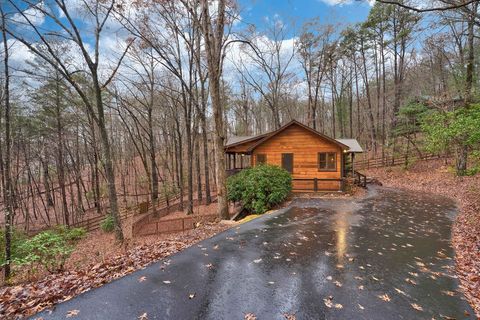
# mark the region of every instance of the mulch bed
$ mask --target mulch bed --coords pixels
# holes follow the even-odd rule
[[[458,201],[459,211],[452,232],[452,243],[455,249],[456,259],[456,271],[461,283],[461,288],[480,319],[480,174],[470,177],[456,177],[444,163],[444,160],[434,160],[436,161],[419,162],[407,171],[399,167],[374,169],[367,171],[368,176],[375,177],[386,186],[433,193],[449,197]]]
[[[72,266],[68,270],[61,273],[48,275],[38,280],[13,286],[0,288],[0,319],[17,319],[29,316],[56,304],[70,299],[82,293],[143,268],[154,262],[178,252],[200,241],[210,237],[231,227],[231,225],[220,223],[204,224],[198,228],[181,233],[172,234],[158,237],[154,236],[144,237],[135,240],[138,244],[124,250],[118,245],[114,255],[102,257],[101,261],[91,261],[86,264],[81,263],[76,268]]]

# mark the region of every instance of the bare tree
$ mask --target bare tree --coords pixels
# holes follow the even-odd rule
[[[330,52],[336,47],[331,44],[334,31],[334,26],[330,25],[321,25],[318,20],[313,20],[305,23],[299,38],[296,43],[298,57],[304,73],[307,86],[308,102],[307,119],[307,123],[315,129],[317,128],[317,112],[319,104],[322,82],[327,71],[327,65],[333,52]]]
[[[250,35],[241,46],[249,61],[245,61],[245,59],[240,59],[240,63],[236,63],[238,69],[244,76],[245,81],[255,89],[259,93],[271,112],[273,121],[273,129],[277,129],[281,126],[281,122],[279,106],[282,93],[289,81],[293,78],[293,74],[290,72],[289,67],[294,57],[295,52],[293,42],[288,48],[287,37],[287,25],[279,20],[273,22],[265,35],[259,34],[253,29],[249,31]],[[255,69],[250,68],[253,65]]]
[[[87,48],[85,38],[72,15],[72,9],[62,0],[52,0],[39,5],[35,1],[23,0],[23,5],[38,12],[43,15],[50,18],[55,25],[60,31],[53,30],[46,31],[35,24],[30,15],[27,15],[17,1],[8,0],[11,5],[24,20],[34,36],[29,39],[26,33],[22,32],[22,28],[11,28],[6,30],[8,34],[25,45],[35,54],[54,67],[75,90],[84,104],[88,113],[94,120],[99,130],[102,143],[103,162],[108,186],[110,209],[114,221],[116,237],[118,241],[123,241],[123,233],[120,219],[111,146],[107,129],[104,104],[102,93],[113,79],[131,43],[128,44],[109,75],[102,81],[100,73],[100,37],[106,25],[110,20],[115,4],[114,0],[102,2],[94,1],[87,1],[83,2],[87,13],[93,24],[93,55]],[[71,41],[79,51],[82,59],[86,66],[86,70],[80,69],[74,70],[62,60],[52,46],[52,41],[60,40]],[[78,81],[76,76],[77,72],[85,72],[91,82],[92,90],[95,96],[93,101],[89,98],[88,94]],[[66,21],[60,19],[54,14],[58,10],[62,11]],[[42,49],[36,44],[42,44]]]
[[[226,182],[226,165],[224,149],[226,138],[226,134],[224,120],[224,110],[221,91],[221,80],[223,65],[223,51],[225,43],[226,13],[226,0],[219,0],[215,9],[216,16],[210,13],[209,0],[200,0],[202,16],[201,17],[202,29],[205,42],[205,50],[207,59],[209,74],[209,85],[215,124],[215,146],[216,176],[217,184],[218,214],[221,219],[229,219]]]
[[[5,108],[5,144],[6,146],[4,159],[0,160],[4,163],[2,177],[5,181],[4,191],[5,211],[5,260],[4,273],[5,279],[9,279],[11,274],[11,260],[12,254],[11,250],[13,215],[14,212],[13,207],[13,191],[11,169],[11,116],[10,93],[10,82],[9,49],[7,34],[7,16],[2,7],[0,5],[0,14],[2,19],[1,30],[2,30],[4,73],[4,95],[3,99]]]

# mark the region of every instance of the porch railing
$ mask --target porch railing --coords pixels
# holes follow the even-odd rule
[[[344,190],[345,184],[345,180],[342,178],[292,178],[292,192],[308,192],[329,191],[333,191]],[[339,188],[335,188],[335,182],[338,182]]]

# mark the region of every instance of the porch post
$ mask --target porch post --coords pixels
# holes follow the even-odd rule
[[[355,170],[354,165],[355,153],[352,152],[351,154],[352,170],[352,175],[354,175]]]

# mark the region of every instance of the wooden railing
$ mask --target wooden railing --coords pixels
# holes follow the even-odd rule
[[[364,188],[366,188],[367,184],[367,180],[366,175],[363,174],[357,171],[354,171],[354,182],[355,184]]]
[[[344,178],[292,178],[292,192],[310,192],[327,191],[331,191],[344,190]],[[333,185],[333,187],[322,187],[322,182],[327,182],[327,185]],[[335,188],[335,183],[332,184],[332,182],[338,182],[339,188]],[[298,184],[303,185],[302,187],[299,187]]]
[[[442,158],[441,156],[433,154],[428,154],[430,155],[425,155],[421,157],[417,156],[410,156],[407,158],[403,157],[399,157],[385,156],[384,158],[380,157],[375,158],[371,159],[367,158],[367,159],[356,160],[354,163],[355,169],[359,169],[361,170],[377,168],[383,167],[390,166],[404,165],[408,163],[423,160],[434,160]]]
[[[237,168],[233,169],[228,169],[226,170],[227,176],[228,177],[229,177],[236,174],[237,173],[243,170],[245,168]]]

